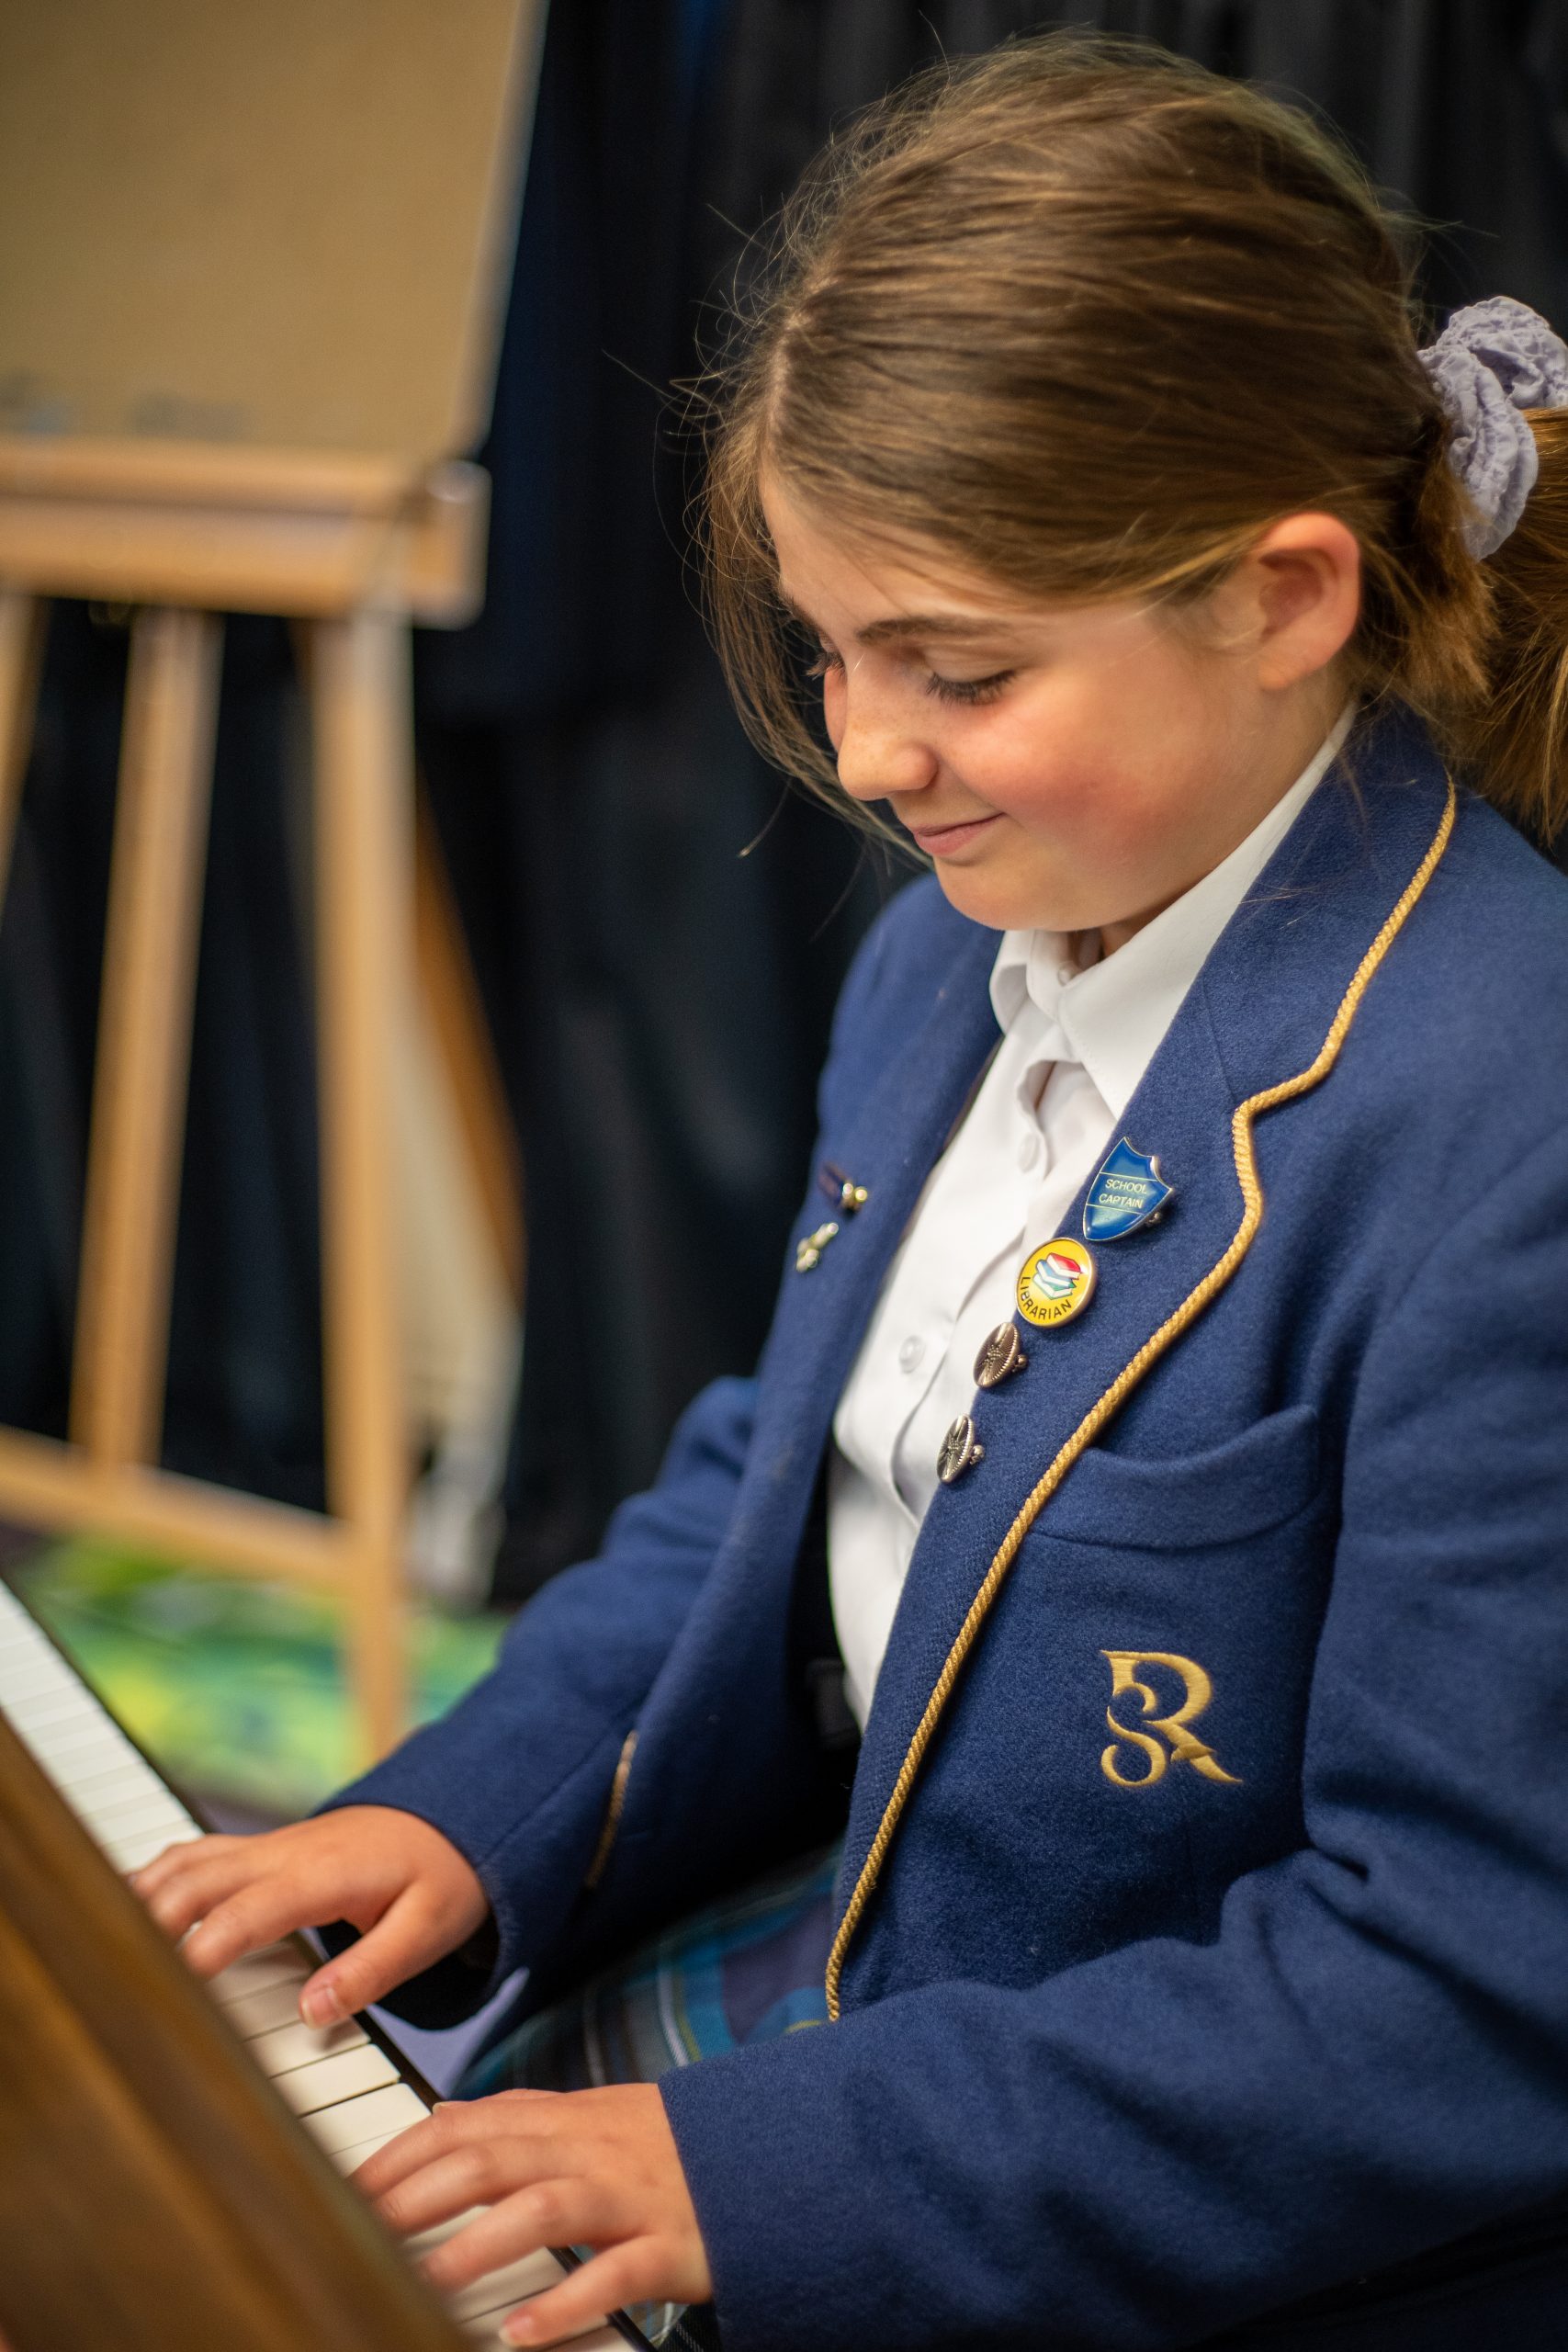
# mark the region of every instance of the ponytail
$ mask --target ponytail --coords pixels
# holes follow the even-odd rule
[[[1540,470],[1517,527],[1482,568],[1491,589],[1483,688],[1452,728],[1453,747],[1480,790],[1535,838],[1547,845],[1568,825],[1568,410],[1531,411],[1529,417],[1540,454]]]

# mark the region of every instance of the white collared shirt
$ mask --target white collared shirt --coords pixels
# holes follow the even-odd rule
[[[853,1713],[864,1724],[920,1524],[937,1487],[937,1455],[948,1426],[973,1407],[975,1361],[988,1333],[1013,1316],[1017,1270],[1027,1253],[1056,1235],[1065,1213],[1111,1144],[1127,1105],[1213,944],[1342,748],[1355,712],[1348,708],[1305,772],[1230,856],[1109,956],[1094,961],[1061,935],[1042,931],[1004,933],[989,986],[1002,1037],[967,1113],[929,1179],[885,1282],[836,1413],[829,1464],[829,1564],[831,1601]]]

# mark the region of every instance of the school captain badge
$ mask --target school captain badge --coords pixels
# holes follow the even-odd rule
[[[1095,1287],[1096,1267],[1093,1256],[1083,1244],[1069,1237],[1059,1237],[1031,1253],[1019,1272],[1016,1295],[1019,1311],[1029,1322],[1040,1328],[1052,1328],[1072,1319],[1088,1305]]]
[[[1090,1186],[1081,1221],[1086,1239],[1102,1242],[1122,1238],[1157,1218],[1174,1189],[1160,1177],[1157,1157],[1138,1153],[1125,1136],[1116,1143]]]

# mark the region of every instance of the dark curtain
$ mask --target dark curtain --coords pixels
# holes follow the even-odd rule
[[[919,64],[1050,24],[1140,33],[1321,107],[1349,133],[1380,181],[1438,224],[1426,289],[1437,306],[1506,290],[1568,324],[1568,31],[1561,0],[1109,0],[1057,9],[968,0],[561,0],[553,9],[487,462],[495,484],[488,605],[473,628],[419,645],[420,755],[524,1141],[531,1259],[526,1352],[499,1584],[512,1597],[591,1546],[613,1501],[649,1476],[674,1412],[705,1378],[749,1364],[765,1324],[784,1234],[805,1172],[813,1080],[839,976],[862,926],[897,876],[872,867],[829,818],[779,788],[740,739],[696,616],[682,548],[690,458],[664,393],[692,365],[745,247],[836,121]],[[309,1000],[289,745],[297,717],[283,630],[254,620],[231,626],[226,665],[171,1360],[167,1457],[180,1466],[307,1502],[320,1493],[320,1397]],[[114,617],[58,611],[0,950],[0,1418],[62,1427],[123,639]]]

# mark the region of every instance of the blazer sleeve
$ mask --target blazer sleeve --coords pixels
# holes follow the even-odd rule
[[[1364,1353],[1348,1426],[1341,1535],[1314,1677],[1303,1782],[1308,1844],[1233,1885],[1212,1943],[1149,1939],[1021,1989],[952,1981],[906,1992],[826,2026],[667,2076],[662,2086],[714,2267],[727,2352],[797,2340],[829,2352],[932,2347],[1173,2347],[1562,2194],[1568,2173],[1568,1135],[1556,1136],[1436,1242]]]
[[[558,1576],[526,1604],[507,1634],[495,1667],[445,1718],[416,1733],[376,1768],[332,1798],[330,1805],[384,1804],[417,1815],[445,1834],[477,1871],[491,1902],[497,1937],[484,1947],[482,1964],[444,1963],[406,1988],[391,2005],[419,2023],[449,2023],[484,2001],[515,1968],[534,1962],[556,1937],[581,1885],[602,1828],[619,1752],[729,1526],[751,1428],[754,1383],[724,1379],[701,1393],[678,1423],[656,1487],[619,1507],[597,1558]],[[334,1929],[328,1939],[341,1948],[349,1932]]]
[[[367,1803],[412,1812],[442,1831],[475,1868],[490,1898],[496,1935],[402,1987],[389,2005],[419,2024],[446,2024],[478,2007],[516,1967],[535,1964],[555,1941],[581,1889],[603,1826],[618,1757],[727,1535],[745,1467],[758,1386],[754,1380],[722,1379],[700,1394],[677,1425],[656,1486],[622,1505],[612,1521],[599,1556],[552,1579],[519,1613],[492,1671],[442,1720],[419,1732],[322,1809]],[[823,1118],[829,1116],[846,1062],[887,980],[890,932],[919,913],[905,896],[885,910],[860,946],[840,996],[819,1094]],[[353,1939],[341,1925],[325,1931],[336,1950]]]

